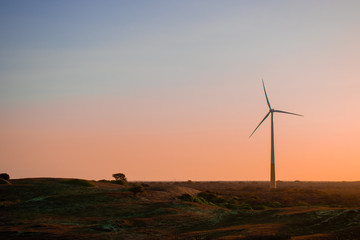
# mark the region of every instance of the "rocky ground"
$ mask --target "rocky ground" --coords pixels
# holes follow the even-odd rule
[[[79,184],[66,184],[63,179],[24,179],[10,180],[11,185],[0,185],[0,239],[109,239],[191,239],[195,240],[206,239],[328,239],[360,239],[360,208],[358,183],[279,183],[279,190],[270,192],[267,188],[267,183],[255,182],[251,183],[247,182],[153,182],[144,184],[146,191],[136,195],[129,191],[130,185],[121,185],[108,182],[89,181],[91,186],[83,186]]]

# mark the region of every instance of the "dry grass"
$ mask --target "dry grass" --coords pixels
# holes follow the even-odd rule
[[[279,182],[277,191],[269,191],[267,182],[146,182],[146,191],[135,196],[129,191],[129,187],[107,182],[90,181],[96,187],[88,187],[61,183],[65,179],[14,179],[11,185],[0,185],[0,234],[3,239],[93,239],[209,239],[358,239],[354,236],[360,236],[360,210],[356,209],[360,206],[360,182]],[[229,209],[209,204],[182,201],[177,198],[184,194],[207,197],[199,192],[210,191],[227,203],[241,204],[245,201],[249,204],[261,204],[266,207],[262,210]],[[280,205],[272,206],[277,201]]]

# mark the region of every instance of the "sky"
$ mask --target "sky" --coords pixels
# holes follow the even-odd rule
[[[268,181],[270,177],[270,119],[266,120],[249,140],[249,136],[268,111],[261,80],[264,80],[271,105],[276,109],[298,113],[303,117],[275,113],[275,159],[277,180],[290,181],[359,181],[360,159],[359,141],[360,131],[360,80],[360,27],[360,2],[356,0],[335,1],[327,0],[262,1],[258,0],[224,1],[213,0],[95,1],[1,0],[0,8],[0,172],[6,172],[13,178],[44,177],[62,177],[92,179],[111,179],[113,173],[123,172],[130,181]]]

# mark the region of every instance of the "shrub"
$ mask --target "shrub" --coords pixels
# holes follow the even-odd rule
[[[4,179],[0,178],[0,184],[12,184],[10,182]]]
[[[204,191],[206,192],[201,192],[195,196],[193,196],[189,194],[183,194],[182,196],[178,197],[180,200],[194,202],[198,203],[203,204],[209,205],[222,207],[231,209],[235,209],[236,207],[236,205],[231,203],[220,197],[218,197],[215,193],[208,191]]]
[[[111,183],[116,184],[123,185],[127,185],[127,182],[119,180],[112,180]]]
[[[143,192],[145,191],[144,187],[142,185],[138,184],[136,184],[132,185],[129,189],[129,191],[133,192],[133,193],[135,197],[138,193]]]
[[[189,194],[184,194],[180,196],[177,198],[184,201],[188,201],[192,202],[193,200],[192,196]]]
[[[111,182],[111,181],[103,179],[102,180],[98,180],[98,182],[105,182],[106,183]]]
[[[280,202],[276,201],[275,201],[271,203],[272,207],[277,208],[283,207],[282,206],[282,204]]]
[[[181,200],[191,202],[195,202],[200,204],[213,205],[214,205],[214,204],[207,202],[204,198],[197,196],[193,196],[189,194],[184,194],[179,197],[177,197]]]
[[[122,185],[127,185],[127,182],[119,180],[109,180],[101,179],[103,180],[98,180],[98,182],[107,183],[117,184]]]
[[[227,201],[224,199],[220,197],[218,197],[215,193],[208,191],[204,191],[206,192],[200,192],[197,196],[202,198],[206,200],[208,202],[212,203],[216,205],[221,206],[223,207],[223,203],[224,205]]]
[[[112,175],[115,179],[116,180],[118,180],[127,181],[126,176],[122,173],[116,173]]]
[[[214,205],[213,203],[209,202],[207,202],[204,198],[197,196],[193,196],[193,202],[194,202],[202,204],[210,205]]]
[[[60,183],[72,185],[79,186],[92,187],[96,186],[94,184],[86,180],[78,179],[64,179],[66,180],[61,180]]]
[[[127,184],[127,180],[125,174],[121,173],[116,173],[112,175],[115,179],[115,183],[123,185],[126,185]]]
[[[10,178],[9,174],[5,173],[1,173],[0,176],[0,178],[5,180],[9,180]]]

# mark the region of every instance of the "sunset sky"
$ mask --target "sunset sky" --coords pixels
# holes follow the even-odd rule
[[[249,136],[268,111],[261,81],[264,79],[271,104],[276,109],[302,114],[306,117],[275,114],[275,159],[277,180],[330,181],[359,181],[360,175],[360,1],[303,0],[295,1],[215,0],[155,1],[94,1],[2,0],[0,4],[0,172],[6,172],[13,178],[40,177],[72,177],[90,179],[111,179],[113,173],[122,172],[131,180],[177,181],[188,180],[270,180],[270,118],[265,122],[249,140]]]

